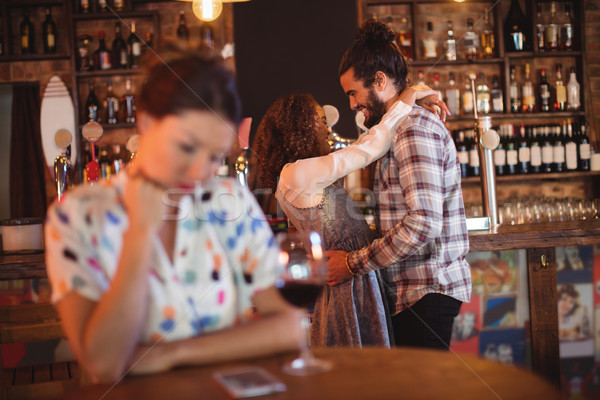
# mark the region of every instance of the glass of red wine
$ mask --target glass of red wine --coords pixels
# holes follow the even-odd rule
[[[327,265],[324,261],[320,235],[316,232],[311,232],[309,237],[303,237],[297,232],[292,233],[288,232],[278,234],[278,240],[281,248],[280,259],[282,270],[276,282],[276,286],[286,301],[295,306],[307,310],[312,307],[326,283]],[[308,329],[310,322],[307,314],[303,319],[302,324],[304,331],[303,339],[300,345],[300,356],[283,366],[282,372],[293,375],[309,375],[327,371],[331,369],[331,362],[316,358],[310,350],[308,339]]]

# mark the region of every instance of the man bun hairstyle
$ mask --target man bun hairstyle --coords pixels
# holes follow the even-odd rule
[[[374,83],[376,71],[382,71],[392,79],[399,94],[408,86],[408,67],[405,59],[395,42],[395,33],[386,25],[371,18],[361,27],[355,36],[353,42],[346,51],[339,66],[339,72],[340,76],[352,68],[354,72],[354,78],[363,81],[364,86],[369,87]]]

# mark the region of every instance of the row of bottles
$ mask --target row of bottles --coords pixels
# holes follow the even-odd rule
[[[488,14],[486,11],[482,23],[477,25],[477,31],[474,27],[474,18],[467,18],[467,31],[462,35],[456,35],[453,22],[454,21],[448,20],[447,25],[447,34],[442,44],[438,41],[433,31],[433,22],[427,21],[427,31],[422,40],[423,58],[427,60],[436,60],[441,58],[442,53],[445,60],[450,61],[455,61],[459,59],[465,59],[472,60],[480,58],[492,58],[495,54],[495,37],[494,30],[489,20]]]
[[[77,0],[79,4],[78,5],[78,9],[80,13],[101,12],[117,11],[121,11],[125,10],[126,6],[125,0]]]
[[[36,35],[34,25],[30,18],[28,9],[25,9],[23,19],[19,26],[20,50],[23,55],[36,53]],[[46,16],[41,25],[42,36],[42,46],[44,54],[52,54],[57,52],[57,30],[51,14],[51,8],[46,8]],[[0,54],[4,53],[1,50]]]
[[[535,33],[530,35],[532,18],[527,18],[519,4],[519,0],[511,0],[511,5],[505,21],[505,26],[504,30],[506,50],[510,52],[527,51],[532,51],[534,47],[539,51],[564,50],[572,50],[574,47],[574,41],[575,35],[572,14],[571,3],[566,1],[559,3],[555,1],[537,3],[537,12],[535,20]]]
[[[202,23],[200,29],[200,33],[201,45],[206,48],[210,49],[214,49],[214,31],[212,25],[209,23]],[[185,16],[185,12],[182,10],[180,11],[178,27],[176,33],[178,38],[185,41],[190,40],[190,36],[189,29],[186,22]]]
[[[92,37],[88,35],[79,36],[79,45],[77,51],[77,69],[80,71],[99,70],[120,69],[131,68],[135,69],[139,67],[139,62],[144,50],[152,47],[153,37],[152,32],[146,32],[146,41],[142,42],[136,31],[136,23],[132,21],[130,33],[126,41],[123,39],[121,31],[121,22],[117,21],[115,24],[115,33],[111,48],[108,48],[104,31],[99,31],[98,36],[98,45],[95,51],[92,52]]]
[[[581,109],[580,90],[580,85],[577,80],[575,69],[571,67],[569,75],[569,80],[567,84],[564,83],[562,73],[562,64],[555,64],[555,76],[554,85],[549,82],[546,68],[541,68],[539,71],[540,80],[536,88],[531,79],[530,67],[527,62],[524,67],[524,81],[518,82],[516,78],[516,67],[511,64],[510,71],[510,86],[509,91],[511,112],[538,112],[563,111],[568,110],[575,111]]]
[[[565,120],[561,125],[525,126],[515,127],[511,124],[500,124],[500,143],[493,153],[496,176],[507,175],[537,173],[566,172],[579,171],[590,171],[591,148],[585,125],[580,125],[569,120]],[[455,143],[462,177],[479,176],[480,168],[478,153],[473,130],[461,130],[454,132]]]
[[[101,104],[95,92],[94,81],[90,81],[89,86],[89,92],[85,103],[84,110],[83,121],[87,122],[92,121],[110,124],[123,123],[135,123],[136,117],[135,95],[133,89],[131,79],[125,79],[124,93],[119,97],[115,95],[112,81],[107,84],[106,96]]]
[[[99,164],[99,178],[107,178],[120,172],[131,159],[132,155],[125,147],[118,143],[115,143],[111,145],[96,146],[96,157],[95,161]],[[87,140],[84,144],[84,150],[82,155],[83,165],[87,165],[92,159],[90,144]],[[87,177],[84,177],[83,182],[87,182]]]

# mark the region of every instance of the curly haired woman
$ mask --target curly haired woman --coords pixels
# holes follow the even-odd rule
[[[324,249],[351,251],[372,242],[374,236],[353,200],[344,189],[340,178],[377,160],[388,150],[391,144],[393,128],[410,112],[416,100],[436,93],[428,88],[422,86],[405,89],[400,99],[382,119],[379,124],[373,127],[354,144],[331,154],[328,142],[329,133],[322,108],[310,94],[294,94],[281,97],[269,109],[259,125],[255,144],[260,178],[263,185],[275,189],[277,201],[289,219],[303,236],[312,231],[320,232],[323,239]],[[390,327],[378,271],[361,275],[333,287],[326,286],[316,303],[311,331],[311,345],[316,346],[390,346]]]

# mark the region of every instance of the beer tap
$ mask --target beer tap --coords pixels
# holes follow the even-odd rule
[[[70,183],[69,174],[70,166],[71,168],[70,156],[68,149],[71,144],[72,139],[72,135],[67,129],[60,129],[55,134],[54,141],[59,150],[60,154],[54,159],[54,173],[58,199],[60,201],[62,198]]]

